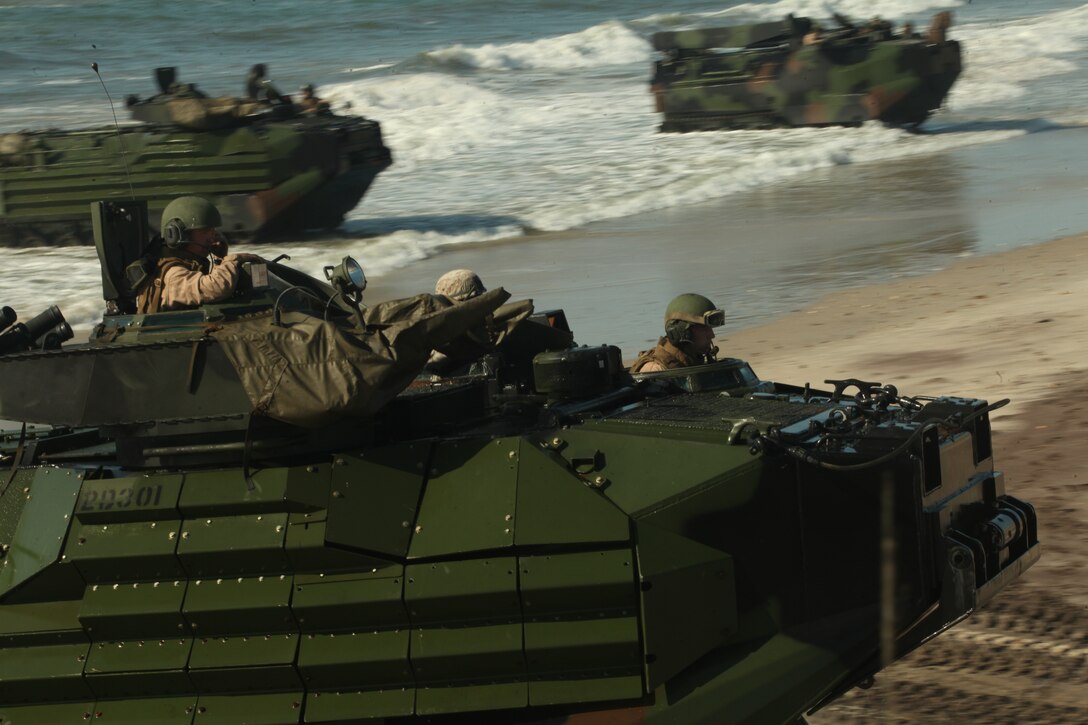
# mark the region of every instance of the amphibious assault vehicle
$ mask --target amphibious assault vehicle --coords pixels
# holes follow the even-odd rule
[[[794,723],[980,607],[1039,557],[1034,509],[1010,494],[994,464],[988,413],[1001,405],[967,398],[906,396],[891,386],[847,378],[819,388],[764,381],[741,359],[631,377],[614,346],[576,346],[562,311],[539,312],[495,289],[460,305],[428,295],[362,307],[362,270],[348,258],[319,282],[280,263],[249,266],[249,284],[227,303],[152,315],[127,313],[123,258],[142,233],[139,205],[108,203],[97,209],[107,315],[83,345],[39,341],[58,316],[20,327],[8,313],[0,358],[0,417],[39,424],[6,434],[0,495],[0,723],[128,722],[155,723],[437,722]],[[422,373],[432,347],[469,364],[467,374],[442,379]]]
[[[225,97],[209,98],[191,85],[178,83],[171,67],[156,70],[161,93],[145,100],[128,98],[129,115],[140,124],[79,130],[38,130],[0,135],[0,245],[15,246],[89,244],[94,242],[86,210],[93,200],[147,200],[152,224],[156,226],[163,207],[178,195],[199,194],[212,200],[224,216],[224,229],[234,240],[268,239],[309,229],[334,229],[359,202],[379,172],[391,165],[391,153],[383,143],[379,122],[355,115],[303,113],[286,95],[271,101]]]
[[[657,112],[664,114],[660,131],[689,131],[754,127],[856,125],[874,119],[895,125],[919,125],[938,109],[961,71],[960,44],[945,37],[952,18],[949,12],[937,13],[927,34],[917,34],[909,25],[897,30],[887,21],[877,18],[858,26],[840,14],[835,16],[838,27],[825,29],[812,19],[788,16],[785,21],[657,33],[653,37],[654,48],[665,56],[656,62],[651,85]]]

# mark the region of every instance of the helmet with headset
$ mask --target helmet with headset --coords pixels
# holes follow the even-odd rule
[[[664,316],[666,335],[673,344],[678,346],[691,339],[690,334],[692,325],[704,325],[710,328],[724,326],[725,318],[724,311],[716,306],[710,299],[702,295],[693,293],[685,293],[673,298],[668,305]]]
[[[192,195],[176,198],[167,205],[163,211],[160,228],[163,241],[168,248],[177,249],[183,247],[188,241],[187,231],[195,229],[216,228],[222,225],[221,215],[216,206],[203,197]]]

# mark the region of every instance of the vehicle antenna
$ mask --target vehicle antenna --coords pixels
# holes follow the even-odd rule
[[[91,67],[98,77],[100,82],[107,97],[111,110],[120,145],[122,159],[124,166],[127,179],[133,201],[135,201],[136,197],[133,186],[122,135],[120,129],[113,103],[111,97],[100,73],[97,62],[92,62]]]

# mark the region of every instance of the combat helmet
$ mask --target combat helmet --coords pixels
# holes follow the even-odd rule
[[[171,201],[163,210],[161,225],[161,231],[165,239],[167,232],[167,227],[171,221],[179,222],[182,231],[218,227],[222,225],[221,215],[216,206],[206,199],[199,196],[182,196]]]
[[[471,270],[465,269],[456,269],[443,274],[437,281],[435,289],[436,294],[445,296],[456,302],[463,302],[485,292],[486,288],[477,274]]]
[[[666,309],[664,320],[666,324],[673,320],[679,320],[694,324],[700,324],[715,328],[724,325],[724,311],[716,307],[712,301],[703,295],[692,293],[686,293],[677,296],[671,300]]]
[[[164,208],[160,226],[162,238],[168,247],[175,248],[184,244],[186,237],[185,232],[194,229],[214,228],[222,225],[222,217],[216,206],[206,199],[198,196],[182,196],[173,200]]]

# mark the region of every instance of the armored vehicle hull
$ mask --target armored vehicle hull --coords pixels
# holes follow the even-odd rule
[[[653,38],[654,47],[665,56],[656,62],[651,87],[658,112],[663,114],[662,131],[690,131],[755,127],[855,125],[874,119],[895,125],[919,125],[941,104],[962,69],[960,45],[944,36],[951,18],[943,12],[925,37],[911,31],[893,32],[889,23],[878,20],[860,28],[839,17],[840,29],[824,31],[810,19],[789,17],[784,22],[658,33]]]
[[[137,199],[148,201],[151,225],[157,229],[162,209],[174,198],[188,194],[204,195],[218,207],[224,219],[223,230],[236,240],[269,239],[310,229],[334,229],[358,203],[378,174],[391,164],[391,153],[383,143],[379,122],[356,116],[296,114],[289,105],[274,107],[231,99],[180,98],[165,94],[129,106],[140,125],[74,131],[40,130],[0,136],[0,245],[15,246],[89,244],[94,241],[86,209],[91,201]]]
[[[1002,404],[952,397],[907,397],[891,387],[857,380],[831,381],[825,391],[762,380],[740,359],[632,378],[624,372],[615,347],[572,347],[561,313],[509,315],[501,289],[456,306],[427,296],[377,305],[355,316],[329,287],[272,264],[269,289],[251,288],[227,304],[152,315],[107,314],[90,343],[0,355],[0,417],[55,426],[10,433],[0,447],[12,461],[0,492],[0,720],[17,723],[105,721],[294,723],[423,720],[441,722],[794,723],[980,607],[1038,558],[1034,509],[1008,493],[993,460],[988,415]],[[413,378],[432,346],[441,349],[487,319],[510,319],[480,374],[448,379]]]

